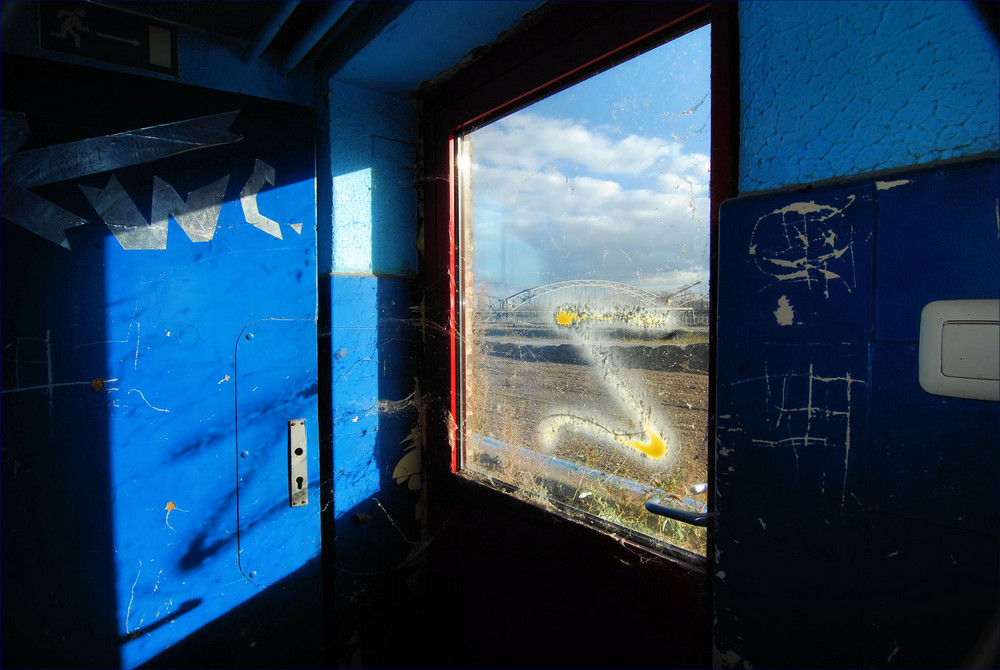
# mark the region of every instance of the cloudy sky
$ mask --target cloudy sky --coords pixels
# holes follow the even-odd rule
[[[699,290],[708,290],[708,238],[710,32],[706,26],[471,133],[472,159],[474,282],[500,298],[543,283],[584,278],[620,281],[656,291],[702,281]]]

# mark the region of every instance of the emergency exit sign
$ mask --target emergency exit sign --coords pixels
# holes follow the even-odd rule
[[[176,25],[89,2],[68,2],[47,0],[38,2],[39,47],[43,49],[176,77],[179,77],[178,56],[178,31]]]

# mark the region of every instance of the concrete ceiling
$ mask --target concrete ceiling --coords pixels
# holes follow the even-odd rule
[[[491,43],[503,32],[517,25],[524,15],[544,4],[539,0],[480,0],[472,1],[418,0],[407,5],[400,14],[362,46],[335,63],[333,76],[336,80],[387,93],[404,94],[413,90],[420,84],[453,67],[475,48]]]
[[[373,2],[361,0],[353,2],[258,0],[238,0],[223,2],[211,0],[106,0],[104,4],[248,43],[247,58],[258,58],[267,51],[276,58],[285,74],[305,63],[312,63],[336,80],[385,93],[404,94],[455,65],[473,49],[490,43],[501,33],[517,25],[523,16],[543,3],[539,0],[416,0],[412,2]]]

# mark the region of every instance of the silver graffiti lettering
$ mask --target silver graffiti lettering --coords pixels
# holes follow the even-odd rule
[[[16,152],[30,134],[24,114],[5,112],[2,117],[3,149],[0,160],[3,166],[1,199],[4,217],[34,233],[65,248],[71,249],[64,230],[87,222],[26,189],[145,163],[199,149],[233,143],[243,138],[227,131],[240,112],[234,111],[20,152]],[[153,226],[149,226],[113,176],[106,190],[81,187],[99,212],[106,212],[105,222],[125,248],[148,249],[165,248],[166,220],[160,230],[154,213]],[[184,209],[185,221],[177,220],[192,240],[205,242],[207,220],[217,218],[218,206],[213,205],[218,181],[210,186],[191,193]],[[204,210],[215,207],[215,217]]]
[[[234,111],[110,135],[91,138],[65,144],[40,148],[15,154],[7,162],[7,179],[26,188],[77,178],[150,162],[189,151],[236,142],[242,138],[227,130],[240,112]]]
[[[81,186],[80,188],[124,250],[159,250],[166,249],[167,237],[167,219],[149,225],[117,179],[113,174],[106,189]]]
[[[214,235],[229,177],[228,175],[212,183],[189,193],[187,201],[183,201],[171,185],[159,177],[154,177],[152,208],[152,226],[167,228],[168,217],[172,216],[188,236],[192,242],[204,242],[211,241]]]
[[[243,211],[247,222],[268,234],[278,239],[283,239],[279,223],[261,214],[258,209],[257,196],[265,183],[275,186],[275,169],[259,159],[256,159],[253,172],[241,191],[240,198]]]
[[[173,187],[163,179],[154,176],[151,223],[147,223],[135,204],[116,178],[113,174],[106,189],[79,186],[124,250],[143,250],[166,249],[169,218],[173,217],[193,242],[208,242],[213,238],[229,177],[225,176],[204,187],[189,192],[187,200],[182,200]]]
[[[65,232],[68,228],[84,224],[86,220],[14,184],[4,183],[2,199],[4,217],[30,231],[68,250],[71,249]]]

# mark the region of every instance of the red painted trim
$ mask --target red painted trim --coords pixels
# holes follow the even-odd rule
[[[450,472],[458,472],[458,451],[460,443],[458,431],[458,398],[461,391],[458,387],[458,358],[460,354],[458,349],[457,286],[456,278],[459,272],[457,253],[457,237],[459,233],[455,202],[456,194],[455,185],[455,135],[450,133],[448,139],[448,159],[447,164],[450,188],[448,190],[448,251],[448,305],[449,369],[449,413],[454,419],[448,427],[450,451]]]
[[[670,2],[565,2],[545,19],[527,28],[517,38],[500,44],[484,57],[425,95],[424,101],[450,133],[460,131],[516,109],[609,67],[708,22],[712,5],[707,2],[674,1]]]
[[[504,111],[516,109],[523,103],[528,104],[542,98],[544,94],[561,88],[564,81],[566,85],[591,75],[601,69],[620,54],[630,54],[622,60],[642,51],[640,45],[652,41],[675,26],[706,11],[710,5],[703,3],[682,3],[686,5],[698,5],[681,14],[668,25],[661,26],[626,42],[608,52],[593,58],[521,93],[504,102],[484,111],[476,116],[456,126],[456,130],[475,125],[489,118],[501,115]]]

